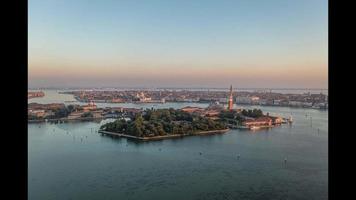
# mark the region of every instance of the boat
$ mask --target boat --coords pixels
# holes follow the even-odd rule
[[[293,121],[293,120],[291,115],[288,120],[289,123],[292,123]]]
[[[256,126],[251,126],[250,129],[253,130],[257,130],[261,128],[257,126]]]

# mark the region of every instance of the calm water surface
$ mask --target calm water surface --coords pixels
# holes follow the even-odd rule
[[[294,121],[292,126],[286,125],[268,130],[250,131],[232,130],[223,135],[186,137],[182,139],[167,140],[143,143],[137,143],[124,139],[116,139],[106,136],[102,136],[96,132],[103,122],[92,122],[52,124],[47,123],[37,124],[28,124],[28,185],[29,199],[91,199],[95,200],[114,199],[246,199],[328,199],[328,112],[309,109],[299,109],[275,107],[257,107],[266,112],[286,117],[292,114]],[[35,99],[28,101],[43,103],[73,101],[73,97],[69,95],[59,95],[56,91],[49,92],[45,91],[47,97]],[[189,104],[172,103],[168,104],[98,104],[99,106],[150,107],[170,107],[179,108]],[[204,104],[195,104],[203,107],[208,105]],[[287,159],[286,165],[283,159]]]

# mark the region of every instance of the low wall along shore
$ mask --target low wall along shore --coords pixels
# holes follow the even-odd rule
[[[222,134],[227,132],[231,129],[224,129],[220,130],[216,130],[206,131],[202,131],[190,134],[174,134],[162,136],[145,137],[141,137],[133,136],[125,134],[100,130],[97,132],[107,135],[122,137],[130,139],[136,139],[134,140],[144,141],[161,140],[166,139],[179,138],[187,136],[204,135]]]

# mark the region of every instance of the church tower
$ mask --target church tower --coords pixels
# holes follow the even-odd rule
[[[233,99],[232,88],[232,84],[230,87],[230,94],[228,102],[228,110],[230,110],[230,112],[233,108]]]

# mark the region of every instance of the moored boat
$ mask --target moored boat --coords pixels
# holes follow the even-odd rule
[[[257,130],[261,128],[257,126],[256,126],[251,126],[250,129],[253,130]]]

